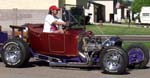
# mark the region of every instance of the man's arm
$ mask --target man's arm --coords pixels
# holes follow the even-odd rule
[[[66,22],[64,22],[54,21],[53,24],[58,25],[66,25]]]

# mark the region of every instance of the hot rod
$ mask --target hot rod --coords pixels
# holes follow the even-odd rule
[[[81,25],[76,18],[70,11],[64,8],[63,11],[64,16],[63,19],[67,21],[68,21],[68,26],[62,29],[64,29],[64,34],[48,33],[43,32],[43,24],[25,24],[28,29],[28,40],[26,41],[23,40],[23,34],[19,37],[15,37],[11,39],[8,40],[4,45],[1,52],[3,61],[7,67],[20,67],[24,66],[28,62],[31,57],[35,57],[41,60],[48,61],[50,66],[62,66],[81,67],[96,67],[94,66],[101,67],[106,73],[119,74],[123,73],[127,70],[126,69],[127,66],[131,67],[136,66],[140,68],[145,67],[148,62],[149,58],[148,51],[145,47],[137,45],[131,45],[131,46],[126,52],[122,47],[122,40],[118,37],[113,37],[103,40],[102,41],[101,37],[94,36],[92,32],[91,31],[87,31],[85,30],[85,26]],[[24,26],[19,29],[24,29]]]

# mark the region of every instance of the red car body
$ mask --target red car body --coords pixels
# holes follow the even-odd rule
[[[64,34],[48,33],[43,32],[43,24],[30,24],[29,26],[28,24],[29,33],[28,31],[29,37],[29,42],[31,45],[32,49],[41,54],[47,55],[56,56],[56,55],[61,56],[74,57],[78,55],[78,43],[77,45],[78,41],[78,37],[81,32],[84,32],[84,30],[80,28],[78,29],[70,29],[66,30]]]

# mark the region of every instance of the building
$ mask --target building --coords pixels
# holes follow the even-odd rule
[[[90,4],[91,3],[89,8],[90,9],[85,11],[92,14],[90,22],[95,23],[99,22],[101,20],[104,22],[109,22],[110,20],[110,14],[113,14],[114,12],[114,1],[112,0],[90,0]]]
[[[48,9],[50,5],[55,5],[61,7],[65,4],[79,5],[83,5],[85,9],[85,14],[88,15],[88,13],[92,13],[90,21],[92,23],[99,22],[101,19],[104,22],[109,22],[110,20],[110,14],[114,13],[114,1],[112,0],[1,0],[0,3],[0,24],[3,28],[1,29],[6,30],[10,30],[9,25],[21,25],[25,23],[43,23],[45,17],[48,12]],[[90,1],[90,5],[89,3]]]
[[[43,23],[45,16],[48,12],[48,9],[50,5],[55,5],[59,6],[59,0],[54,0],[56,1],[52,0],[3,0],[3,1],[1,0],[0,3],[0,25],[2,26],[2,30],[4,31],[8,31],[10,30],[9,25],[21,25],[27,23]]]
[[[115,5],[114,12],[114,21],[120,23],[125,23],[129,22],[129,18],[131,20],[133,20],[133,15],[131,9],[131,5],[133,1],[134,0],[122,0],[125,2],[120,2],[117,0],[115,0],[115,4],[113,5]]]
[[[66,2],[64,3],[68,4],[83,5],[84,5],[85,11],[85,15],[88,15],[90,13],[91,15],[92,13],[90,22],[93,23],[97,23],[101,20],[104,22],[109,22],[110,20],[110,14],[113,14],[114,12],[114,1],[112,0],[66,0]]]

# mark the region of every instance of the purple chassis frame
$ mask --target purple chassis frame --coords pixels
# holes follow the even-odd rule
[[[58,58],[62,60],[62,63],[67,64],[68,60],[70,62],[72,62],[85,63],[86,61],[87,60],[79,56],[77,57],[67,57],[63,56],[65,57],[61,56],[50,56],[51,57]],[[38,58],[43,60],[46,61],[49,59],[49,56],[44,55],[38,53],[31,48],[30,47],[30,51],[33,57],[37,57],[38,55]],[[92,58],[92,63],[93,61],[96,65],[97,64],[101,61],[100,60],[98,55]]]

